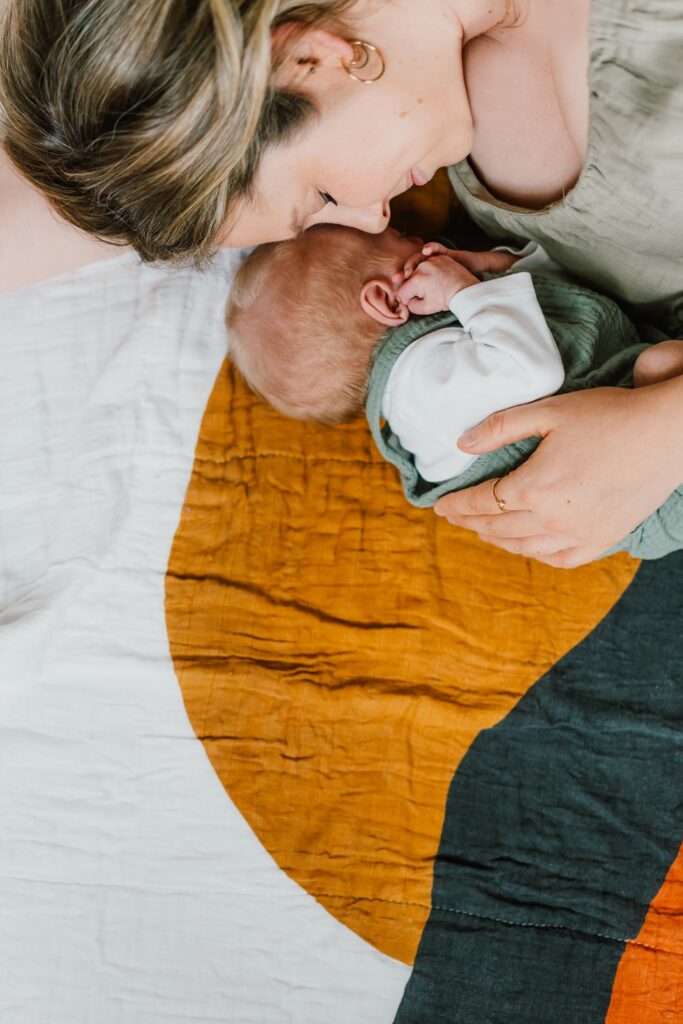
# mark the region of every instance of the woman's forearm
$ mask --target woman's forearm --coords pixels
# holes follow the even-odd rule
[[[683,376],[676,376],[655,386],[649,397],[654,399],[657,417],[662,423],[662,454],[669,457],[673,479],[678,481],[667,500],[619,543],[613,547],[613,551],[626,551],[636,558],[652,559],[661,557],[675,550],[683,549],[683,488],[677,485],[683,481]]]
[[[645,415],[651,419],[654,430],[648,431],[647,438],[643,443],[650,443],[653,447],[652,455],[662,467],[668,466],[673,490],[683,483],[683,376],[677,376],[668,380],[639,389],[637,393],[643,402]]]

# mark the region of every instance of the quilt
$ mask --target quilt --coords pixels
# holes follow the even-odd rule
[[[2,342],[0,500],[0,1023],[5,1024],[617,1024],[669,1024],[683,1019],[683,653],[682,640],[683,556],[640,564],[624,554],[568,572],[502,553],[404,501],[396,473],[375,451],[364,421],[332,428],[287,422],[250,394],[225,361],[224,301],[239,254],[223,254],[209,271],[142,267],[126,255],[0,298]]]

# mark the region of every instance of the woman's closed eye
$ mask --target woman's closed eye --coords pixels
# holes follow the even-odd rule
[[[327,192],[319,190],[319,194],[325,206],[330,203],[336,206],[338,205],[338,202]]]

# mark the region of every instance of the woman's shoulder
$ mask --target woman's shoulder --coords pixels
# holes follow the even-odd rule
[[[47,200],[15,169],[4,150],[0,145],[0,294],[39,282],[119,254],[124,250],[89,236],[59,217]]]

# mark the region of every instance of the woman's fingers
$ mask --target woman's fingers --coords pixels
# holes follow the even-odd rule
[[[604,549],[599,547],[574,546],[566,539],[560,539],[556,536],[542,535],[517,540],[479,534],[481,539],[503,550],[526,557],[533,558],[542,563],[555,568],[572,569],[596,560],[604,553]]]
[[[436,515],[447,518],[452,522],[458,522],[460,517],[492,514],[492,502],[496,502],[492,497],[490,481],[458,492],[448,494],[439,499],[434,507]]]
[[[509,552],[546,561],[547,559],[556,557],[560,552],[573,549],[567,546],[572,544],[572,539],[555,535],[535,535],[519,538],[512,538],[490,534],[480,533],[476,531],[482,540]]]
[[[507,444],[531,437],[545,437],[552,428],[553,398],[498,411],[458,439],[457,443],[459,448],[470,453],[480,454],[493,451]]]
[[[477,515],[447,515],[448,521],[453,525],[457,525],[477,533],[487,539],[491,537],[513,539],[524,539],[539,535],[538,524],[535,516],[530,511],[507,511],[503,513],[497,510],[495,514]]]
[[[475,517],[482,516],[496,520],[517,513],[529,513],[515,493],[515,471],[497,480],[489,480],[464,490],[445,495],[437,501],[434,507],[435,513],[454,522],[459,522],[460,517]],[[500,499],[505,503],[506,511],[502,512],[496,499]],[[460,523],[470,529],[469,521]],[[495,484],[495,495],[493,490]]]
[[[575,568],[604,556],[605,547],[576,545],[576,539],[566,535],[556,534],[507,535],[506,533],[491,533],[470,525],[475,521],[474,517],[463,524],[466,528],[474,530],[481,540],[508,552],[532,558],[550,566],[558,568]],[[499,517],[498,522],[502,523],[508,518],[508,514]]]
[[[573,569],[598,559],[604,554],[605,549],[601,547],[582,547],[569,547],[552,554],[545,556],[541,556],[538,560],[545,564],[556,568],[569,569]]]

